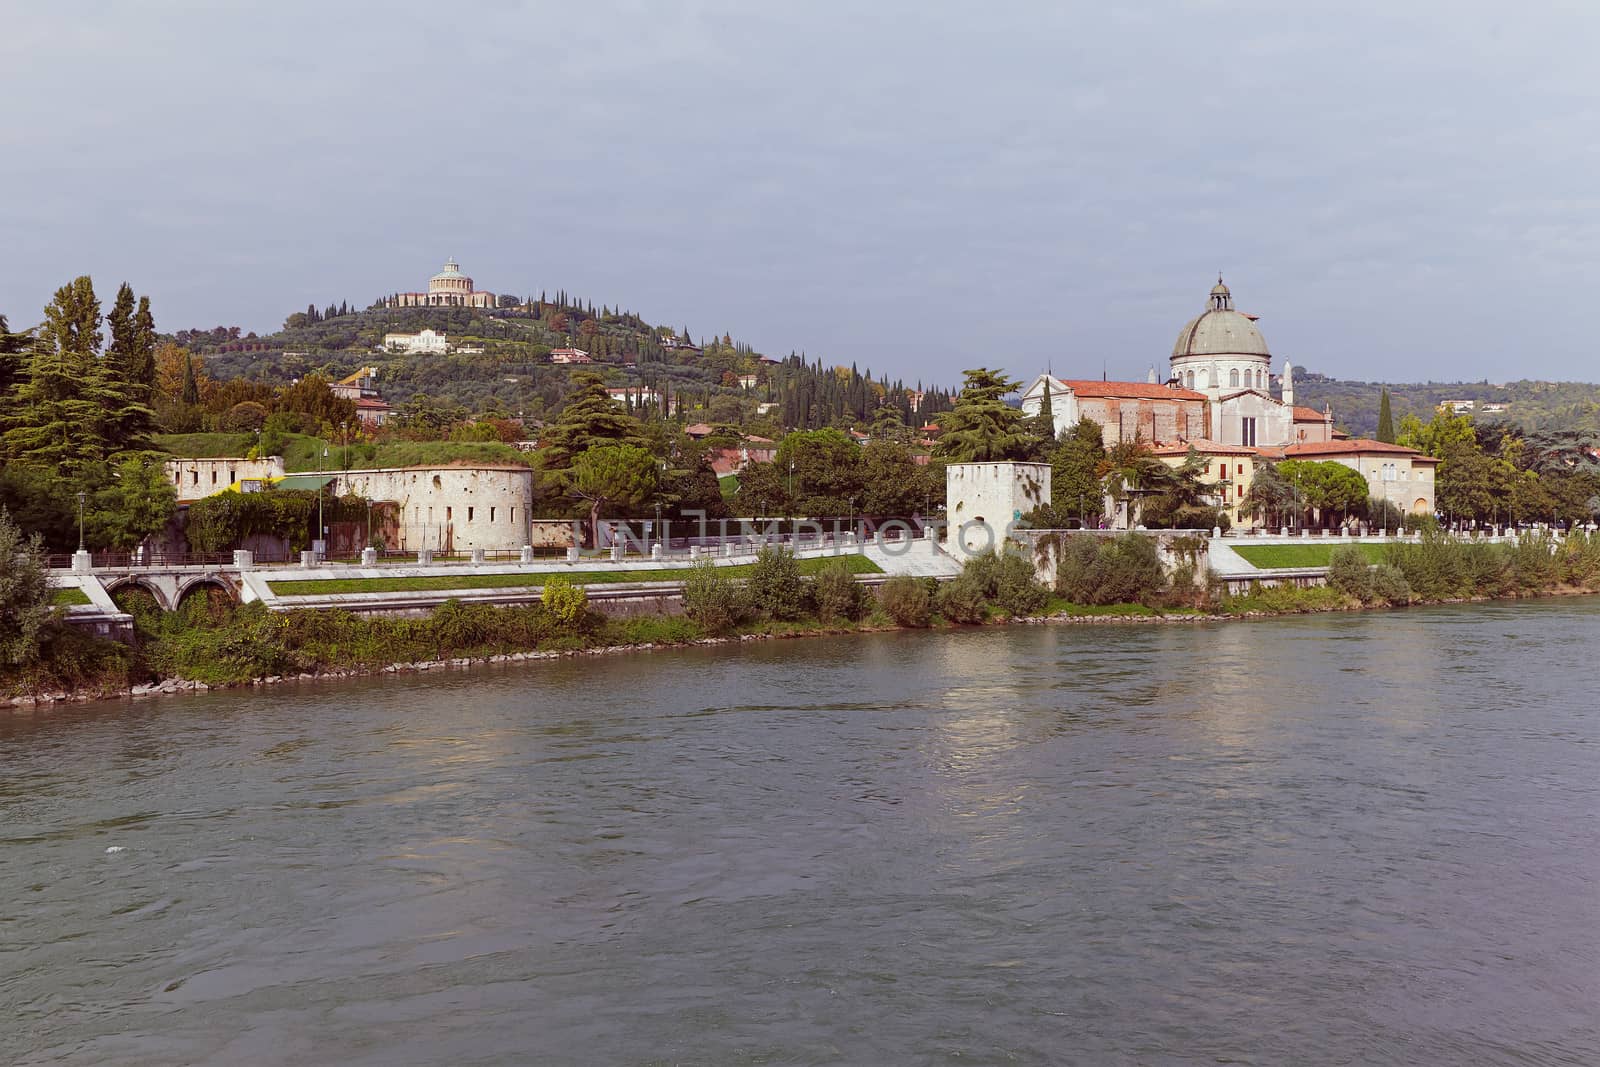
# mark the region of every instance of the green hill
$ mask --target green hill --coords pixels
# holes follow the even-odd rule
[[[1473,416],[1479,422],[1502,421],[1518,425],[1525,430],[1577,430],[1600,431],[1600,384],[1522,380],[1500,384],[1481,383],[1410,383],[1394,384],[1340,380],[1297,371],[1295,382],[1296,403],[1319,410],[1331,405],[1336,424],[1359,436],[1370,437],[1376,433],[1381,390],[1389,389],[1395,422],[1408,412],[1428,421],[1441,403],[1473,400]],[[1485,405],[1504,405],[1504,411],[1485,411]]]

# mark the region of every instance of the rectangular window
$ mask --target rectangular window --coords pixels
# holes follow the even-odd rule
[[[474,507],[469,506],[467,510],[467,520],[469,523],[473,521],[474,515]]]
[[[496,508],[492,505],[490,509],[490,515],[489,520],[492,524],[495,520],[496,514]]]
[[[1246,447],[1256,447],[1256,419],[1252,417],[1243,417],[1242,421],[1241,444]]]
[[[508,521],[514,524],[516,520],[515,519],[515,510],[514,506],[510,508],[510,512]]]
[[[210,472],[211,482],[212,485],[216,485],[218,480],[218,473],[215,469]]]
[[[445,510],[446,514],[445,518],[447,522],[451,521],[453,516],[453,506],[446,506]]]
[[[229,484],[231,485],[235,483],[237,475],[235,470],[229,470]]]

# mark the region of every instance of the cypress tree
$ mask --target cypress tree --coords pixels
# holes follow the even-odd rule
[[[1390,394],[1386,388],[1381,391],[1377,433],[1377,440],[1386,443],[1394,443],[1396,436],[1392,415]]]
[[[133,290],[126,282],[119,287],[112,311],[106,317],[112,337],[99,367],[106,407],[103,416],[103,430],[107,451],[146,447],[155,422],[154,413],[149,406],[149,388],[145,380],[154,373],[154,329],[149,317],[148,297],[141,301],[136,312]]]
[[[193,355],[185,355],[184,372],[181,389],[181,401],[185,407],[198,406],[200,399]]]

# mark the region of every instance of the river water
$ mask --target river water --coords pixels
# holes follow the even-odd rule
[[[1600,598],[1582,598],[1189,627],[1031,627],[764,643],[91,706],[0,720],[0,1061],[24,1064],[1178,1064],[1600,1064]]]

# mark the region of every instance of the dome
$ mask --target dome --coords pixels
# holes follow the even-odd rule
[[[1172,351],[1172,358],[1176,360],[1186,357],[1240,356],[1270,358],[1270,353],[1263,337],[1252,318],[1233,309],[1229,290],[1220,278],[1211,291],[1208,309],[1185,325],[1179,335]]]
[[[449,279],[463,279],[467,277],[460,272],[458,263],[452,259],[447,261],[443,270],[430,280],[435,281]]]

